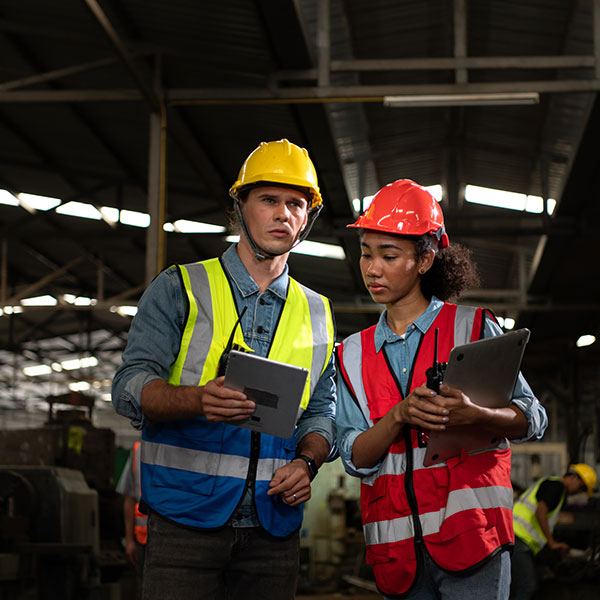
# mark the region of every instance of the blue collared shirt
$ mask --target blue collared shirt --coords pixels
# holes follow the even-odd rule
[[[385,345],[390,364],[399,381],[404,395],[406,396],[409,376],[421,339],[436,318],[444,303],[434,296],[423,314],[408,326],[406,334],[402,336],[395,334],[387,323],[387,311],[383,312],[376,327],[374,341],[378,353]],[[370,468],[356,468],[352,462],[352,449],[355,439],[370,427],[362,412],[355,403],[342,378],[338,387],[338,407],[336,420],[338,449],[347,471],[356,476],[365,476],[374,473],[379,469],[380,463]],[[533,439],[540,439],[547,426],[547,416],[545,410],[534,395],[523,375],[520,372],[513,394],[512,402],[522,410],[528,421],[528,432],[524,438],[511,441],[518,443]],[[492,318],[486,318],[484,329],[484,338],[502,334],[502,330]]]
[[[144,386],[156,379],[168,380],[171,368],[177,357],[186,317],[186,304],[179,276],[175,267],[171,267],[157,276],[147,289],[140,300],[137,313],[132,322],[122,364],[115,374],[112,387],[112,401],[116,411],[131,420],[133,426],[140,429],[144,426],[145,418],[141,408],[141,396]],[[234,297],[239,311],[247,307],[241,322],[245,342],[260,356],[267,355],[287,294],[289,278],[287,264],[281,275],[262,293],[242,263],[233,244],[222,256],[222,263],[231,281]],[[307,433],[317,433],[323,436],[331,446],[334,440],[335,398],[335,365],[332,357],[313,392],[309,403],[298,423],[295,438],[297,444]],[[258,525],[254,516],[250,522],[243,518],[243,525]],[[244,509],[252,507],[251,499],[248,506],[248,495],[244,502]],[[248,510],[243,510],[244,517],[248,516]]]

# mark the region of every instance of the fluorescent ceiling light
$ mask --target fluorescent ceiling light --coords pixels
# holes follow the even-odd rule
[[[31,208],[36,210],[45,211],[49,210],[61,204],[61,199],[26,193],[19,193],[17,196],[20,202],[19,203],[25,208]]]
[[[97,299],[79,296],[77,296],[70,294],[64,294],[63,298],[65,302],[78,306],[92,306],[97,303]]]
[[[68,385],[69,389],[76,392],[89,390],[91,386],[88,382],[84,381],[79,381],[81,382],[73,382]]]
[[[372,201],[374,195],[369,195],[362,198],[362,211],[364,211],[368,208]],[[361,201],[359,198],[355,198],[352,203],[355,213],[360,214],[361,212]]]
[[[443,189],[441,184],[434,184],[436,185],[426,186],[422,186],[439,202],[441,202],[443,198]]]
[[[506,105],[526,105],[539,103],[539,93],[479,93],[457,94],[435,94],[417,95],[385,96],[383,100],[384,107],[433,107],[456,106],[483,106]]]
[[[5,306],[0,309],[0,316],[4,315],[19,314],[23,312],[23,307],[21,306]]]
[[[346,256],[342,247],[336,245],[317,242],[306,241],[302,242],[291,250],[292,253],[296,253],[324,258],[328,258],[338,260],[344,260]],[[239,242],[239,236],[232,236],[226,236],[225,241],[233,243]]]
[[[146,228],[150,225],[150,215],[146,213],[143,213],[135,211],[125,210],[121,210],[119,219],[122,224]]]
[[[117,208],[109,207],[101,207],[100,210],[101,213],[104,218],[115,223],[119,221],[119,211]]]
[[[48,365],[36,365],[32,366],[23,368],[23,373],[27,376],[38,376],[50,374],[52,372],[52,368]]]
[[[291,251],[296,253],[315,256],[337,260],[345,260],[346,256],[344,251],[341,246],[305,240]]]
[[[19,206],[19,202],[18,198],[8,191],[0,188],[0,204],[12,206]]]
[[[52,306],[57,305],[58,302],[57,299],[52,296],[48,295],[44,295],[42,296],[34,297],[22,299],[20,302],[22,306]]]
[[[65,360],[60,363],[62,369],[67,370],[72,370],[84,368],[97,366],[98,362],[97,358],[93,356],[77,359]]]
[[[95,207],[90,204],[73,201],[61,205],[56,208],[55,212],[60,214],[96,220],[101,220],[102,217],[100,213]]]
[[[543,201],[541,197],[471,185],[466,185],[465,190],[465,200],[469,202],[484,205],[515,210],[538,213],[543,212]],[[548,201],[548,213],[552,214],[556,205],[556,201],[550,198]]]
[[[515,324],[515,320],[511,318],[507,317],[505,318],[498,316],[497,319],[500,325],[506,330],[510,330],[514,328]]]
[[[111,306],[110,311],[118,314],[124,317],[132,317],[136,315],[138,308],[137,306],[130,306],[125,305],[121,306]]]
[[[592,344],[596,341],[596,337],[593,335],[586,334],[588,335],[584,335],[580,336],[576,343],[577,348],[578,347],[583,347],[588,346]]]
[[[190,234],[191,233],[222,233],[226,231],[225,227],[212,224],[188,220],[181,219],[171,223],[165,223],[163,227],[164,231]]]

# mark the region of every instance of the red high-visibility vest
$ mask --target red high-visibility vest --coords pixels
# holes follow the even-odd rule
[[[140,441],[136,441],[133,446],[132,467],[135,482],[138,495],[138,502],[136,502],[134,514],[135,518],[134,529],[134,534],[137,542],[144,545],[147,541],[147,516],[139,511],[139,499],[141,496],[141,475],[140,464],[141,460],[139,451],[140,447]]]
[[[421,566],[422,558],[417,549],[421,543],[439,567],[453,573],[475,568],[502,549],[514,543],[512,520],[512,488],[510,478],[510,450],[507,440],[503,439],[497,447],[451,459],[444,463],[429,467],[423,466],[427,433],[407,424],[389,450],[377,472],[361,480],[361,508],[367,553],[367,562],[372,565],[379,590],[388,595],[406,593],[411,587]],[[402,391],[388,365],[383,349],[376,353],[374,340],[375,326],[351,336],[338,347],[340,374],[368,420],[373,423],[384,416],[395,404],[403,400]],[[457,310],[466,308],[446,303],[423,338],[413,364],[407,388],[412,390],[426,382],[426,370],[433,362],[435,329],[439,327],[438,360],[445,363],[453,346],[482,338],[486,310],[472,309],[468,328],[463,317],[456,319]]]

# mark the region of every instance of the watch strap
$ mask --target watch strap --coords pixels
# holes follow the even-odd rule
[[[309,477],[311,481],[314,479],[318,472],[318,468],[314,459],[304,454],[297,454],[294,459],[300,459],[307,463],[309,473]]]

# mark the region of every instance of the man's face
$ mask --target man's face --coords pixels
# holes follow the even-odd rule
[[[268,253],[278,255],[289,251],[307,222],[308,212],[308,202],[307,197],[303,192],[290,188],[275,186],[260,186],[252,189],[241,205],[250,233],[257,246]]]

